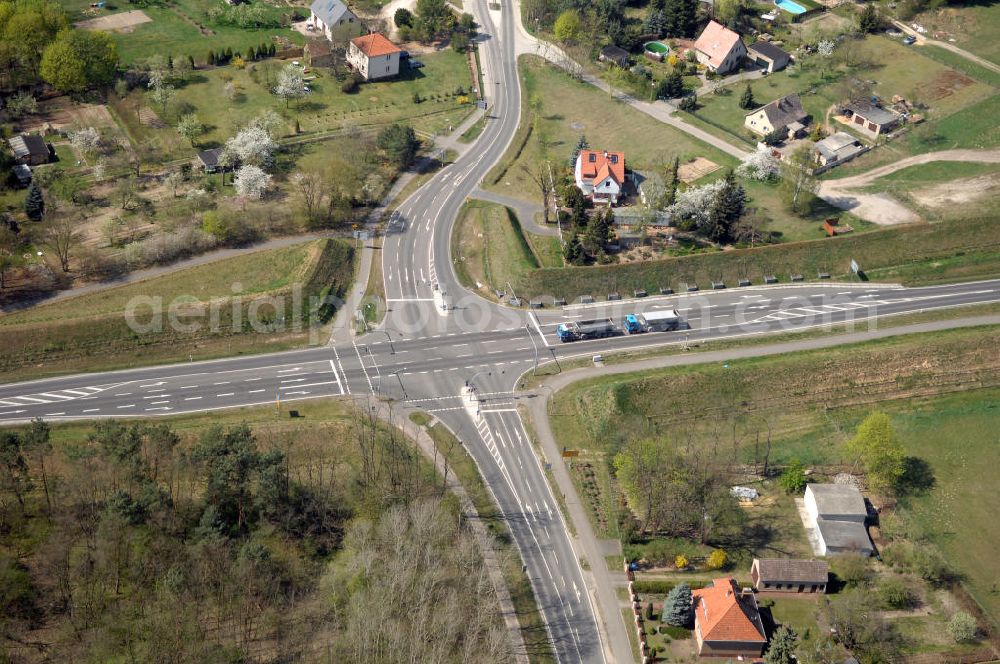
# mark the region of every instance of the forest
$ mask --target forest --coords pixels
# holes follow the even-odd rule
[[[302,426],[239,423],[207,425],[107,421],[60,431],[41,421],[0,433],[0,662],[413,662],[508,661],[512,658],[493,590],[482,561],[482,544],[463,527],[456,503],[412,443],[368,413],[345,412],[340,421]]]

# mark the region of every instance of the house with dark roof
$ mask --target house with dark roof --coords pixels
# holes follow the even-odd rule
[[[742,68],[747,52],[739,34],[712,20],[706,27],[696,41],[694,47],[698,62],[706,66],[710,71],[720,74],[725,74]]]
[[[828,555],[851,552],[867,556],[873,555],[874,551],[866,526],[868,514],[867,507],[859,489],[854,486],[846,484],[808,484],[803,499],[804,512],[803,516],[806,528],[813,536],[814,548],[818,555]]]
[[[397,76],[399,72],[401,50],[382,34],[378,33],[373,33],[352,39],[347,49],[347,62],[367,81]]]
[[[217,173],[220,167],[219,161],[224,149],[220,147],[199,151],[197,154],[197,159],[202,168],[205,173]]]
[[[614,45],[609,45],[602,48],[598,59],[603,62],[611,63],[623,68],[627,68],[629,61],[629,52],[621,48]]]
[[[816,560],[790,559],[773,558],[769,559],[755,559],[752,564],[751,577],[756,591],[800,593],[825,593],[829,575],[829,568],[827,562]]]
[[[760,68],[770,73],[784,69],[790,63],[790,55],[785,51],[769,42],[763,41],[758,41],[747,47],[748,57],[751,60]]]
[[[30,134],[24,134],[11,137],[7,141],[18,163],[29,166],[35,166],[48,163],[52,158],[54,152],[41,136]]]
[[[581,150],[577,157],[574,171],[575,183],[585,196],[592,199],[596,203],[616,204],[622,194],[626,180],[625,157],[623,153],[617,152],[586,150]]]
[[[822,166],[830,168],[850,160],[869,149],[857,138],[845,132],[837,132],[815,143],[815,152],[816,161]]]
[[[753,592],[748,589],[739,590],[733,578],[717,578],[710,586],[692,591],[695,620],[695,632],[699,656],[757,658],[761,656],[767,643],[766,633]]]
[[[901,119],[899,115],[874,103],[865,101],[847,103],[843,108],[843,114],[850,122],[852,127],[875,137],[892,130],[900,123]]]
[[[366,31],[363,25],[356,15],[340,0],[314,0],[310,8],[311,13],[307,23],[314,30],[318,30],[330,41],[344,42],[351,38],[365,33]]]
[[[800,135],[808,121],[808,116],[803,109],[798,94],[789,94],[747,114],[744,123],[745,127],[756,134],[764,136],[776,131],[787,131],[790,139]]]

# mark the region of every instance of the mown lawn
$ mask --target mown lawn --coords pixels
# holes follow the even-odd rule
[[[584,134],[592,148],[625,152],[627,166],[634,170],[650,170],[677,157],[683,162],[702,155],[725,168],[735,166],[736,162],[732,157],[700,142],[676,129],[612,100],[598,89],[575,80],[567,73],[531,55],[518,60],[523,89],[522,125],[507,154],[484,180],[485,188],[528,200],[534,200],[536,187],[523,169],[536,167],[550,161],[556,171],[570,168],[569,161],[579,137]],[[724,170],[716,171],[720,177]]]
[[[887,100],[896,95],[927,105],[925,125],[910,133],[917,135],[929,132],[942,135],[950,147],[980,147],[996,138],[984,138],[980,129],[962,122],[949,124],[946,120],[965,109],[974,108],[996,92],[991,85],[965,75],[894,40],[879,36],[871,36],[862,40],[844,42],[835,52],[841,59],[849,49],[849,65],[832,66],[825,70],[811,58],[807,69],[794,67],[751,83],[756,103],[763,105],[791,93],[799,94],[804,109],[816,121],[823,121],[829,108],[842,100],[846,77],[858,77],[874,81],[873,93]],[[752,135],[742,127],[747,112],[739,104],[745,82],[731,85],[723,94],[708,95],[699,99],[701,106],[693,115],[746,140]],[[902,154],[913,154],[930,150],[920,141],[908,137],[891,145]],[[837,174],[846,173],[852,166],[833,170]],[[865,160],[872,163],[879,155],[873,154]]]
[[[770,462],[778,467],[792,459],[831,468],[850,463],[842,448],[861,419],[874,407],[888,412],[909,454],[928,462],[934,477],[933,488],[902,503],[910,537],[932,541],[965,576],[966,587],[990,616],[1000,615],[1000,597],[995,592],[996,572],[993,553],[1000,544],[1000,536],[990,527],[1000,506],[1000,495],[992,489],[1000,479],[1000,361],[994,349],[1000,341],[1000,327],[985,327],[890,339],[818,351],[735,361],[727,365],[704,364],[580,381],[556,394],[552,406],[560,444],[611,454],[630,438],[651,436],[705,446],[716,444],[720,430],[741,435],[740,457],[749,461],[759,454],[753,443],[758,432],[774,432]],[[794,517],[791,511],[771,519],[781,523]]]
[[[254,0],[252,4],[263,8],[264,16],[277,22],[277,28],[243,28],[208,19],[207,11],[218,4],[210,0],[174,0],[168,3],[151,3],[147,6],[140,7],[124,2],[110,2],[104,10],[90,10],[90,0],[59,0],[59,4],[69,12],[72,21],[85,20],[141,8],[152,21],[133,26],[126,31],[111,32],[117,44],[121,61],[127,64],[158,54],[163,56],[184,57],[192,56],[198,64],[206,64],[209,49],[218,51],[230,48],[235,52],[246,52],[251,46],[255,47],[263,43],[270,44],[275,36],[280,36],[292,44],[301,44],[305,40],[301,34],[287,27],[295,10],[287,4],[262,0]],[[308,16],[308,9],[300,6],[297,10],[301,16]]]
[[[495,297],[495,290],[506,291],[509,282],[518,294],[526,274],[542,264],[532,245],[536,243],[543,248],[546,264],[552,265],[557,259],[561,262],[557,238],[530,236],[523,231],[513,211],[500,205],[481,201],[469,201],[464,206],[452,236],[452,258],[457,273],[463,284],[487,297]]]

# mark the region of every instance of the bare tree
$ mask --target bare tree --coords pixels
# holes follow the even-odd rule
[[[533,168],[526,165],[522,165],[522,169],[525,173],[538,188],[542,198],[543,219],[544,223],[549,223],[549,198],[552,192],[551,182],[548,171],[547,164],[535,164]]]
[[[82,236],[77,229],[77,221],[72,214],[54,214],[43,231],[43,242],[56,256],[63,272],[68,272],[71,255],[79,246],[82,240]]]

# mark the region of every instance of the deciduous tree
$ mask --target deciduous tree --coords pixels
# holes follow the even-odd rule
[[[861,463],[866,472],[869,484],[874,490],[895,490],[904,471],[905,452],[901,441],[893,428],[888,415],[879,411],[874,411],[867,416],[858,427],[855,437],[847,445],[847,452]]]
[[[42,57],[40,71],[43,78],[53,86],[66,92],[80,92],[91,87],[107,85],[112,82],[118,63],[117,46],[109,34],[99,31],[77,30],[68,29],[59,33],[54,42],[46,48]]]

